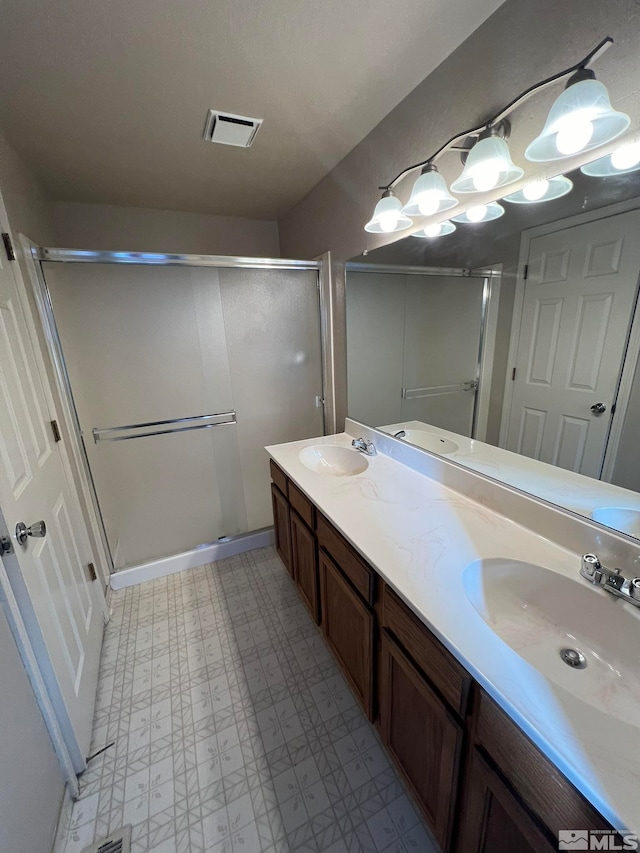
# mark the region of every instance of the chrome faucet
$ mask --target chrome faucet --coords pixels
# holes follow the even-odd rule
[[[352,439],[352,446],[357,450],[369,456],[374,456],[378,454],[374,445],[371,441],[366,441],[362,438]]]
[[[398,438],[404,438],[406,435],[406,430],[402,429],[393,434],[393,437]]]
[[[609,569],[605,568],[595,554],[585,554],[582,559],[580,574],[593,584],[601,586],[609,592],[627,601],[635,606],[640,607],[640,578],[627,579],[621,574],[621,570],[617,568]]]

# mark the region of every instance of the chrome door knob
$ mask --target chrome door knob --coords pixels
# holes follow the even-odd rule
[[[42,538],[46,536],[46,526],[45,521],[41,520],[28,527],[22,522],[17,523],[15,531],[16,540],[23,546],[27,543],[29,537]]]
[[[590,408],[591,412],[595,414],[601,414],[605,412],[607,407],[604,403],[600,402],[598,403],[594,403]]]

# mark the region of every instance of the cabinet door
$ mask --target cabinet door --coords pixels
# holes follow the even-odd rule
[[[380,702],[382,739],[421,807],[433,834],[444,851],[449,847],[458,783],[463,732],[462,728],[411,662],[386,632],[382,632]]]
[[[290,514],[291,552],[293,574],[301,597],[308,608],[317,624],[319,623],[319,604],[316,538],[299,516],[292,510]]]
[[[290,514],[288,502],[277,487],[272,482],[271,487],[275,537],[275,546],[277,552],[289,573],[293,575],[291,556],[290,531]]]
[[[333,562],[324,551],[320,549],[319,558],[321,594],[322,630],[327,643],[362,705],[368,718],[372,720],[373,698],[373,683],[374,617],[372,612],[354,590]]]
[[[460,832],[457,853],[540,853],[554,853],[556,846],[552,844],[533,818],[506,786],[499,775],[486,763],[478,751],[474,750],[468,771],[467,784],[461,817]]]

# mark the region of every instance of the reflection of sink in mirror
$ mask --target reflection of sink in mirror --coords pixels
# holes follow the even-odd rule
[[[299,455],[300,460],[307,468],[316,473],[327,474],[334,476],[350,476],[361,473],[367,469],[369,463],[367,458],[357,451],[348,448],[332,445],[305,447]]]
[[[594,520],[606,526],[611,527],[617,530],[622,530],[633,536],[640,538],[640,510],[621,507],[601,507],[593,511],[591,515]]]
[[[446,454],[455,452],[460,448],[456,443],[435,433],[432,433],[422,430],[407,429],[404,436],[399,436],[403,440],[427,450],[436,453]]]
[[[468,600],[491,629],[520,656],[547,678],[601,712],[636,726],[640,725],[640,662],[637,651],[637,636],[640,629],[640,619],[620,602],[603,591],[594,589],[582,582],[576,569],[576,580],[537,565],[518,561],[495,558],[475,561],[464,569],[463,584]],[[562,649],[574,649],[586,658],[586,668],[572,668],[559,656]]]

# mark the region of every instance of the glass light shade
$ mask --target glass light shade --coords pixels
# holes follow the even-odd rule
[[[509,202],[519,204],[533,204],[543,202],[562,197],[571,191],[573,184],[570,179],[561,175],[548,179],[534,180],[530,182],[517,192],[504,196],[503,200]]]
[[[581,170],[585,175],[597,177],[607,177],[636,171],[640,169],[640,142],[636,142],[623,145],[610,154],[583,166]]]
[[[493,136],[479,140],[469,152],[462,174],[451,184],[451,191],[457,193],[481,192],[504,186],[521,178],[524,173],[522,169],[514,164],[511,159],[508,146],[504,139],[497,136]]]
[[[426,226],[418,232],[414,232],[411,236],[417,237],[423,239],[431,239],[452,233],[456,230],[456,226],[451,221],[447,220],[445,221]]]
[[[410,219],[402,213],[400,200],[392,194],[385,194],[381,200],[376,205],[372,219],[364,226],[364,230],[371,233],[391,233],[403,230],[409,227],[413,224],[411,219]]]
[[[525,157],[532,162],[545,162],[559,160],[582,151],[588,151],[615,139],[629,127],[630,119],[626,114],[613,110],[606,87],[600,82],[594,79],[583,79],[568,86],[555,101],[549,113],[543,129],[539,136],[530,143],[525,152]]]
[[[499,218],[504,214],[505,210],[498,202],[491,202],[490,203],[470,207],[461,214],[452,218],[453,222],[469,224],[475,224]]]
[[[408,203],[401,209],[406,216],[431,216],[451,208],[457,204],[457,200],[450,195],[443,177],[436,169],[432,168],[420,175],[415,182]]]

